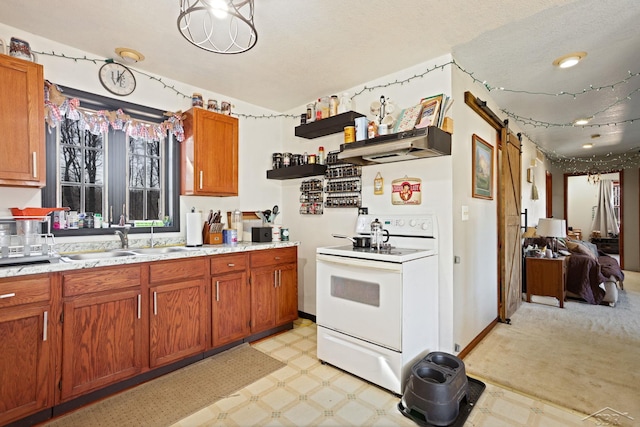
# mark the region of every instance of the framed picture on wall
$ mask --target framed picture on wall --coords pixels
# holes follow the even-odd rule
[[[494,147],[475,134],[473,134],[472,139],[472,197],[491,200],[493,199],[493,153]]]

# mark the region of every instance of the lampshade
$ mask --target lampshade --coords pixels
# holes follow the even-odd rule
[[[556,237],[554,238],[562,237],[566,237],[566,220],[561,219],[547,218],[540,218],[538,222],[537,233],[539,236],[548,237]]]
[[[252,48],[257,43],[257,33],[253,22],[254,6],[254,0],[180,0],[180,12],[177,22],[180,33],[191,43],[200,48],[211,52],[223,54],[235,54],[245,52]]]

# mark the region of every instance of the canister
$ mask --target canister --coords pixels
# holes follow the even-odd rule
[[[289,241],[289,230],[290,229],[282,227],[284,228],[281,228],[280,233],[281,241]]]
[[[356,138],[356,131],[355,126],[345,126],[344,129],[344,142],[346,143],[350,143],[355,142]]]
[[[291,165],[291,159],[292,153],[288,152],[284,152],[282,158],[284,167],[287,167]]]
[[[356,141],[360,141],[365,140],[367,139],[368,129],[368,118],[366,117],[359,117],[355,119],[355,121]]]
[[[272,156],[272,169],[277,169],[283,167],[283,164],[282,153],[273,153]]]

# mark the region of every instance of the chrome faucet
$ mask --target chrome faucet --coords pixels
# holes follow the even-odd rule
[[[117,230],[116,229],[115,234],[119,236],[121,243],[121,248],[124,249],[128,249],[129,245],[128,238],[129,227],[124,227],[123,231]]]
[[[154,228],[152,225],[150,228],[151,232],[150,239],[150,247],[153,248],[154,246]]]

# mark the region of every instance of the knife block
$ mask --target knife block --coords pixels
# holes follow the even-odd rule
[[[218,244],[222,244],[223,242],[222,228],[225,225],[221,223],[209,224],[205,222],[203,229],[203,244],[209,244],[213,245]]]

